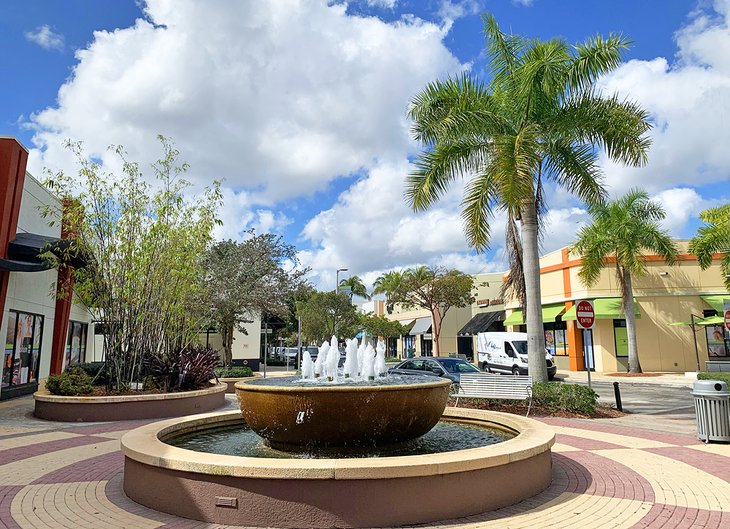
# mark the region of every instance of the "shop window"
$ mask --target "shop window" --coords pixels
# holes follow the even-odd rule
[[[725,329],[724,325],[707,325],[705,329],[708,347],[708,357],[711,358],[726,357],[730,356],[730,333]]]
[[[11,310],[9,311],[5,349],[3,358],[2,389],[29,384],[38,383],[43,326],[43,316]]]
[[[568,349],[566,337],[566,326],[565,322],[559,321],[554,322],[544,322],[545,345],[549,353],[555,356],[568,356]]]
[[[617,358],[628,358],[628,337],[626,323],[625,319],[613,319],[615,349],[615,354]]]
[[[88,324],[74,321],[70,321],[69,326],[65,355],[65,360],[64,365],[67,367],[76,363],[85,362],[86,358],[86,347],[88,328]]]

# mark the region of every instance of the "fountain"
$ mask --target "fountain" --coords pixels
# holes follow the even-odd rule
[[[432,376],[387,376],[384,344],[346,339],[343,368],[336,338],[321,345],[315,362],[307,352],[302,359],[302,376],[252,380],[235,384],[241,412],[214,413],[153,423],[129,432],[121,439],[125,460],[124,490],[131,499],[154,509],[206,522],[264,527],[379,527],[429,522],[472,515],[515,503],[542,491],[550,484],[553,433],[538,422],[513,415],[446,407],[450,381]],[[398,501],[417,493],[418,501]]]

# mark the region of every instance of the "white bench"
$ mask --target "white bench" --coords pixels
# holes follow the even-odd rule
[[[452,396],[456,397],[456,407],[460,398],[474,398],[497,399],[528,400],[528,416],[531,407],[532,395],[532,377],[517,375],[501,375],[482,373],[474,373],[472,374],[461,374],[457,392]]]

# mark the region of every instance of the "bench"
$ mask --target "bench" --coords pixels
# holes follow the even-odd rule
[[[532,377],[517,375],[501,375],[482,373],[465,374],[460,374],[460,380],[457,392],[453,396],[457,399],[455,404],[458,408],[459,398],[474,398],[497,399],[528,400],[528,410],[526,415],[529,415],[532,401]]]

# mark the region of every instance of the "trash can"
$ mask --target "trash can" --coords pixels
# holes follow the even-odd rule
[[[695,404],[698,438],[706,442],[711,441],[719,441],[730,442],[730,394],[726,382],[713,380],[697,380],[693,386],[693,393]]]

